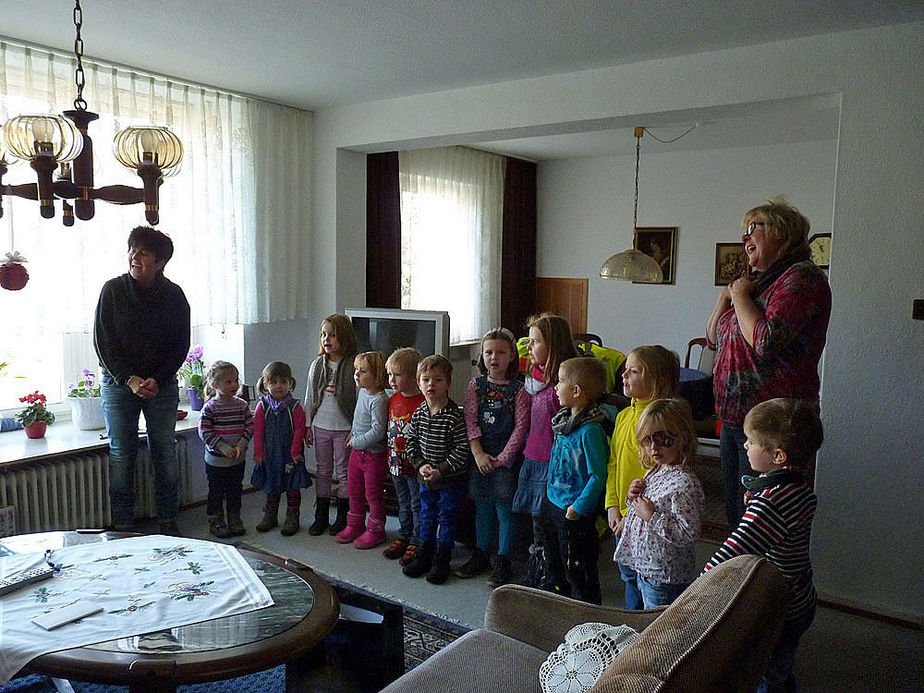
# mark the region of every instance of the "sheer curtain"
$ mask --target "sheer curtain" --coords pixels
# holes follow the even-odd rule
[[[498,324],[500,317],[500,280],[503,198],[505,162],[504,157],[461,147],[405,151],[399,154],[399,174],[401,194],[401,306],[406,309],[447,310],[450,314],[450,342],[478,339],[485,331]]]
[[[84,95],[90,110],[101,115],[88,129],[94,142],[96,185],[125,184],[140,187],[139,177],[119,164],[111,152],[114,134],[129,125],[166,124],[181,138],[185,152],[181,170],[160,187],[160,229],[172,237],[176,251],[164,274],[182,286],[191,304],[193,325],[249,323],[308,317],[308,282],[305,272],[311,235],[310,180],[312,113],[190,84],[84,60],[86,84]],[[97,201],[95,218],[64,228],[59,203],[54,220],[40,219],[37,202],[4,196],[0,233],[0,257],[15,249],[28,259],[29,284],[19,292],[0,291],[0,362],[10,361],[7,378],[0,378],[0,408],[10,405],[3,392],[13,375],[29,377],[29,385],[17,384],[17,390],[41,388],[51,396],[73,375],[71,366],[96,367],[86,343],[67,334],[90,334],[97,296],[104,280],[127,271],[126,239],[131,227],[144,224],[143,205],[118,206]],[[73,57],[0,40],[0,123],[19,114],[58,112],[71,108],[75,94]],[[36,176],[25,161],[9,170],[3,183],[32,183]]]

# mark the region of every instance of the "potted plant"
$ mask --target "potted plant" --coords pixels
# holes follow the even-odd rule
[[[26,408],[16,414],[14,418],[23,425],[27,437],[35,439],[44,437],[47,425],[53,423],[55,419],[55,415],[46,408],[46,396],[37,391],[18,399],[27,404]]]
[[[201,345],[192,345],[184,362],[178,372],[178,376],[184,379],[189,395],[190,409],[194,411],[200,411],[204,403],[204,376],[203,349]]]
[[[102,404],[100,384],[95,373],[86,369],[83,369],[80,379],[68,386],[67,399],[72,409],[72,420],[76,428],[80,430],[95,430],[105,428],[105,421]]]

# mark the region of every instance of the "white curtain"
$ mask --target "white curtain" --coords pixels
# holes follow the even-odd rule
[[[95,149],[95,185],[125,184],[140,188],[139,177],[119,164],[111,151],[115,133],[129,125],[167,124],[182,141],[185,152],[181,171],[160,186],[160,229],[172,237],[176,251],[164,274],[182,286],[190,301],[193,325],[265,322],[308,317],[308,251],[311,235],[310,181],[312,113],[167,79],[84,60],[86,83],[84,94],[89,109],[101,117],[88,128]],[[30,281],[21,292],[0,291],[0,361],[11,361],[10,374],[21,374],[28,360],[30,381],[43,368],[58,375],[34,386],[54,392],[59,382],[73,376],[60,372],[62,360],[69,362],[66,333],[90,333],[98,293],[105,280],[127,271],[126,238],[132,227],[145,224],[143,205],[116,206],[97,200],[95,218],[64,228],[58,203],[55,220],[40,219],[37,202],[4,196],[0,233],[0,257],[15,249],[27,258]],[[74,108],[74,57],[0,41],[0,123],[19,114],[55,113]],[[4,184],[33,183],[36,175],[23,161],[6,173]]]
[[[450,313],[450,339],[452,343],[479,338],[484,332],[498,324],[500,313],[500,278],[502,235],[502,219],[505,161],[503,157],[462,147],[405,151],[399,154],[399,172],[401,195],[401,287],[402,309],[445,310]]]

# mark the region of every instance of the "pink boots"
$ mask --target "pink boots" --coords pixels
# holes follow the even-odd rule
[[[347,512],[347,526],[336,535],[336,541],[339,543],[351,543],[364,533],[365,525],[365,513],[359,514],[360,513]]]
[[[376,547],[384,543],[386,539],[384,524],[382,521],[374,519],[370,517],[366,531],[354,541],[354,546],[359,549],[368,549]]]

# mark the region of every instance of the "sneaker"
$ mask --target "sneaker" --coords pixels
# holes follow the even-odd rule
[[[383,556],[392,560],[401,558],[405,553],[408,546],[407,542],[398,538],[390,544],[383,552]]]
[[[417,545],[409,543],[403,555],[399,560],[399,564],[404,567],[410,564],[414,559],[416,555],[417,549]]]

